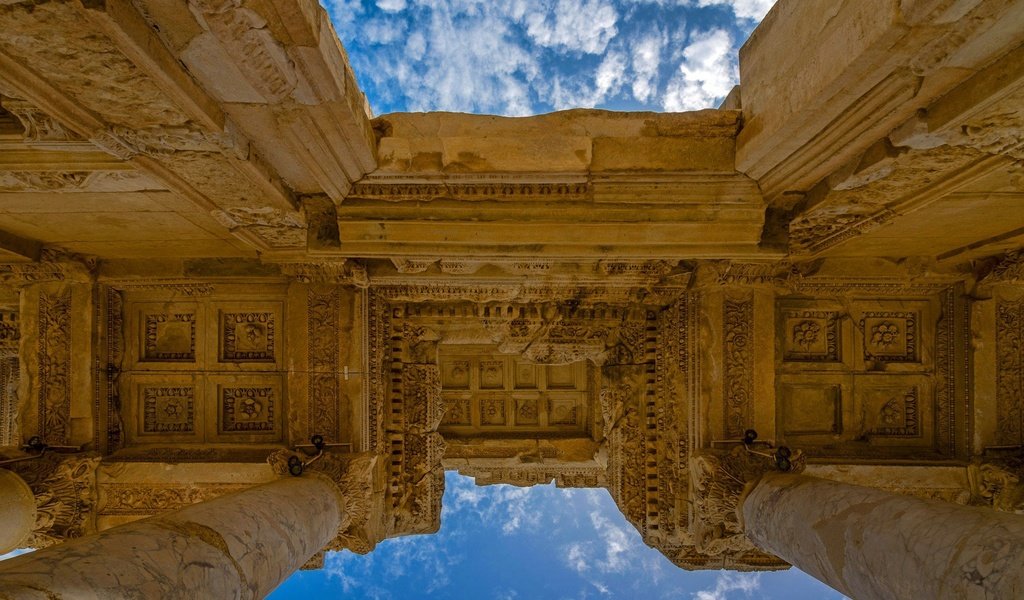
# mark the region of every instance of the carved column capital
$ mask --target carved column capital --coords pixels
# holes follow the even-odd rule
[[[326,549],[331,550],[345,549],[364,554],[370,552],[381,538],[378,534],[380,517],[383,506],[383,497],[376,486],[378,457],[372,453],[340,454],[325,452],[315,460],[301,452],[279,450],[268,456],[268,462],[276,473],[284,477],[293,477],[289,472],[289,460],[296,457],[305,464],[301,477],[321,477],[332,481],[338,493],[344,512],[338,533]]]
[[[1009,459],[972,465],[971,472],[976,504],[991,507],[999,511],[1024,515],[1024,459]]]
[[[97,496],[96,473],[100,460],[99,456],[89,454],[73,455],[63,455],[47,454],[40,458],[10,464],[8,468],[20,476],[31,487],[36,503],[36,521],[32,534],[28,540],[28,545],[34,548],[46,547],[70,539],[78,538],[95,531],[95,508]]]
[[[774,451],[758,449],[752,452],[740,445],[730,451],[718,453],[707,450],[690,458],[690,475],[693,486],[692,504],[694,517],[691,526],[695,544],[702,553],[712,556],[743,553],[756,549],[745,535],[742,517],[742,500],[764,474],[778,470],[777,462],[771,457]],[[798,451],[789,457],[789,472],[798,473],[805,469],[805,459],[802,452]]]

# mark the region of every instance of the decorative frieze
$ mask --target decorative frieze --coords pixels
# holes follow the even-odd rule
[[[126,483],[110,482],[100,484],[97,514],[103,516],[148,516],[170,511],[252,487],[251,484],[241,483],[236,484],[226,483]]]

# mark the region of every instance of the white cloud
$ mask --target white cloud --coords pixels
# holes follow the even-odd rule
[[[760,588],[760,575],[756,573],[744,573],[721,571],[717,578],[714,587],[696,592],[693,596],[693,600],[728,600],[731,592],[743,592],[746,597]]]
[[[587,551],[581,543],[575,542],[566,547],[565,563],[579,573],[585,572],[589,567],[589,562],[590,558]]]
[[[386,12],[397,12],[405,9],[407,5],[406,0],[377,0],[376,3],[377,7]]]
[[[623,529],[613,524],[598,511],[594,511],[589,514],[592,524],[604,543],[604,558],[597,561],[597,568],[604,573],[621,573],[631,566],[631,556],[636,548],[635,535],[631,536]]]
[[[634,98],[640,102],[646,102],[653,99],[657,92],[657,80],[658,70],[661,64],[661,57],[664,46],[667,42],[666,38],[662,33],[655,31],[639,39],[631,48],[631,64],[633,72],[631,90]]]
[[[525,17],[525,22],[528,36],[541,46],[559,48],[593,54],[603,53],[611,40],[617,33],[618,14],[614,6],[605,0],[557,0],[557,5],[546,2],[544,6],[529,12]]]
[[[406,38],[407,34],[407,24],[403,21],[394,22],[393,20],[373,19],[363,23],[361,26],[361,34],[363,38],[374,44],[392,44]]]
[[[691,36],[690,42],[683,52],[683,60],[676,74],[669,82],[662,104],[666,111],[677,111],[694,110],[712,107],[715,101],[726,96],[738,79],[738,74],[731,36],[724,29],[715,29],[710,31],[697,33]]]
[[[739,18],[760,21],[769,11],[777,0],[697,0],[697,6],[727,5],[732,9],[735,15]]]

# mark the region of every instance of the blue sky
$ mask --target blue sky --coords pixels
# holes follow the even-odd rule
[[[431,536],[413,536],[381,542],[372,554],[361,556],[346,552],[328,554],[324,571],[296,573],[270,596],[271,600],[320,598],[375,599],[481,599],[510,600],[634,598],[694,600],[799,599],[840,600],[842,596],[797,570],[762,573],[740,573],[713,571],[687,572],[677,568],[659,553],[643,544],[638,532],[623,518],[606,490],[562,490],[550,485],[521,488],[506,485],[476,486],[472,479],[448,472],[440,532]]]
[[[682,111],[716,106],[738,80],[736,52],[775,0],[320,0],[327,7],[359,81],[376,115],[400,111],[449,111],[511,115],[535,114],[576,107],[592,107],[620,110]]]

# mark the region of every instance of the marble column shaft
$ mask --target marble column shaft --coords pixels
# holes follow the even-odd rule
[[[311,474],[298,478],[286,478],[167,513],[113,528],[96,534],[0,562],[0,599],[88,600],[142,598],[179,599],[213,598],[222,599],[261,599],[335,537],[343,517],[342,501],[335,485],[325,478]]]
[[[930,600],[959,600],[1024,598],[1024,517],[979,507],[966,507],[936,500],[926,500],[803,475],[772,473],[765,475],[744,499],[741,507],[746,535],[761,549],[773,553],[855,600],[926,598]]]
[[[0,555],[23,546],[31,534],[35,525],[36,515],[36,505],[32,490],[22,478],[10,470],[0,468]]]

